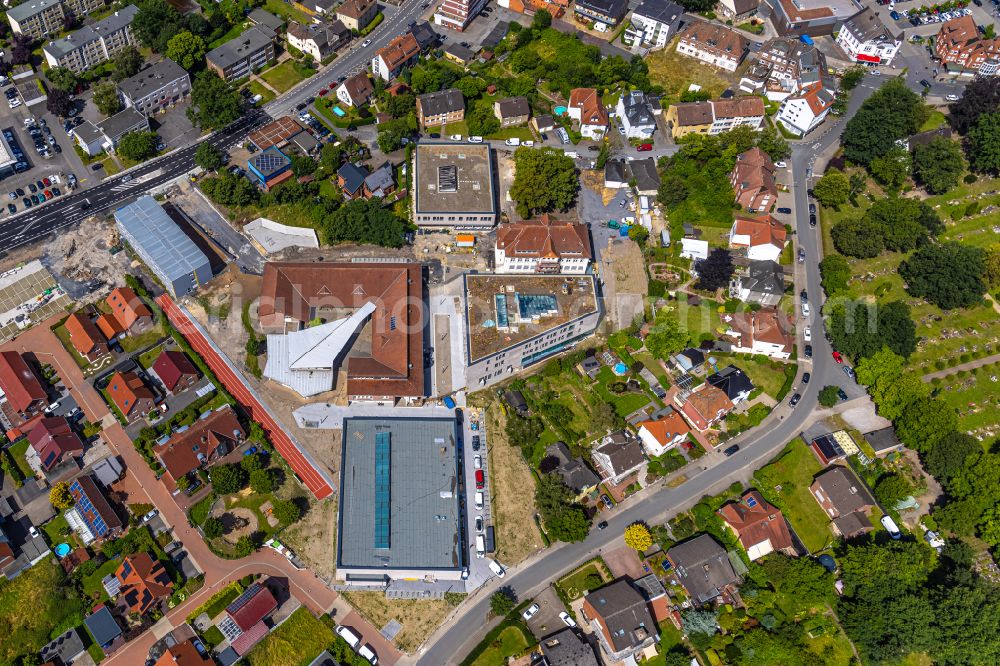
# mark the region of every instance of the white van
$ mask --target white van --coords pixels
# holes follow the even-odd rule
[[[338,625],[335,630],[336,634],[346,641],[352,649],[356,650],[360,644],[361,640],[362,639],[349,628],[343,625]]]
[[[374,651],[369,644],[364,644],[358,651],[358,655],[362,657],[368,661],[373,666],[378,664],[378,659]]]
[[[508,146],[518,146],[522,143],[520,139],[515,137],[516,138],[512,138],[505,140],[505,145]]]
[[[802,303],[801,306],[801,313],[803,317],[809,317],[810,311],[809,304],[807,303]]]
[[[490,559],[489,563],[489,567],[498,578],[503,578],[505,575],[505,569],[495,560]]]
[[[479,491],[475,493],[475,506],[477,510],[482,510],[484,505],[484,497],[483,492]]]
[[[483,535],[477,535],[475,544],[476,548],[476,554],[477,558],[485,558],[485,539]]]

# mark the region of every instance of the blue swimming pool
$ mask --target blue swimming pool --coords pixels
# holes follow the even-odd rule
[[[554,112],[556,116],[558,116],[565,115],[567,111],[567,107],[565,106],[560,106],[562,105],[554,107]]]
[[[346,113],[338,106],[333,106],[332,109],[333,113],[340,117],[342,117],[346,116]]]
[[[617,362],[613,368],[614,374],[621,376],[626,374],[628,370],[628,366],[622,362]]]
[[[71,552],[71,546],[67,543],[60,543],[53,549],[58,558],[63,558]]]

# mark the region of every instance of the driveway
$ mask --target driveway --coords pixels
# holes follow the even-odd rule
[[[533,602],[539,605],[539,610],[527,623],[534,636],[539,639],[566,627],[557,614],[564,611],[565,607],[552,586],[548,586],[533,598]]]

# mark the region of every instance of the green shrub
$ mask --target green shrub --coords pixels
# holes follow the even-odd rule
[[[972,359],[972,355],[969,353],[962,353],[959,358],[960,358],[960,362],[964,364],[970,362]]]
[[[976,182],[977,181],[977,177],[974,173],[969,173],[963,179],[966,184],[971,184]]]

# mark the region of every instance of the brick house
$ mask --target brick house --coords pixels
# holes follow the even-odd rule
[[[112,376],[106,388],[108,395],[129,424],[141,418],[155,408],[155,396],[134,371],[119,372]]]
[[[727,527],[735,533],[751,561],[758,559],[772,552],[779,552],[791,557],[797,555],[787,523],[780,510],[766,502],[757,490],[750,490],[743,495],[739,502],[730,502],[721,507],[717,512]]]
[[[153,558],[146,552],[125,556],[114,575],[121,587],[117,603],[125,612],[145,615],[170,597],[173,591],[173,583],[163,564]]]
[[[164,350],[157,358],[152,367],[153,372],[160,378],[166,389],[172,393],[179,393],[193,386],[198,380],[199,374],[197,369],[184,353],[174,350]]]
[[[65,322],[65,328],[69,334],[71,343],[78,353],[89,361],[94,362],[109,353],[107,341],[90,317],[80,313],[72,313]]]
[[[737,204],[750,212],[767,212],[775,205],[778,195],[778,191],[775,179],[775,167],[769,156],[758,147],[754,147],[749,150],[737,156],[734,168],[730,175],[730,183],[734,190]]]
[[[237,448],[245,438],[246,434],[232,408],[228,405],[204,415],[187,429],[176,431],[164,442],[155,446],[153,452],[166,470],[162,478],[171,491],[175,486],[178,479],[203,466],[210,465]]]
[[[137,335],[150,330],[153,325],[153,318],[152,313],[148,307],[130,287],[120,287],[113,290],[105,300],[106,304],[111,308],[111,313],[120,325],[122,329],[130,335]]]
[[[32,367],[22,355],[14,351],[2,351],[0,355],[0,389],[6,397],[0,405],[11,424],[16,427],[28,420],[42,414],[48,403],[46,391],[41,382],[40,378]]]

